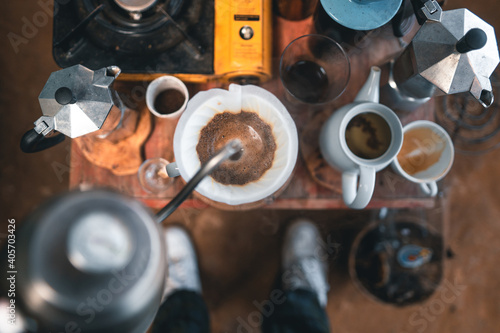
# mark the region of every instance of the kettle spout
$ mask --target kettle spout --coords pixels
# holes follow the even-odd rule
[[[379,103],[379,98],[381,69],[376,66],[372,66],[369,76],[367,80],[359,92],[354,101],[357,102],[368,102]]]
[[[484,77],[476,77],[474,80],[470,90],[470,93],[486,108],[490,107],[494,101],[494,96],[492,90],[491,82],[489,78]]]
[[[483,90],[479,99],[479,102],[486,108],[490,107],[493,103],[494,101],[494,96],[492,92],[493,91]]]

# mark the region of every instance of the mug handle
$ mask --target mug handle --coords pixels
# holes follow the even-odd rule
[[[360,166],[359,177],[359,186],[358,183],[358,174],[351,172],[344,172],[342,175],[342,185],[343,199],[347,206],[354,209],[362,209],[367,206],[373,194],[375,185],[375,169],[371,167]]]
[[[178,167],[176,163],[177,162],[173,162],[166,165],[166,170],[169,177],[176,177],[180,176],[179,168]]]
[[[428,183],[420,183],[420,187],[423,192],[427,195],[431,197],[435,197],[437,195],[438,191],[437,183],[435,182],[430,182]]]

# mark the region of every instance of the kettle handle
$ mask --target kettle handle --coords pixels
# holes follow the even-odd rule
[[[409,0],[403,0],[401,5],[398,11],[391,21],[394,36],[399,38],[404,37],[408,33],[411,26],[407,23],[410,17],[414,15],[414,11],[413,6]]]
[[[42,134],[37,133],[33,128],[24,134],[20,142],[20,146],[21,150],[25,153],[33,153],[41,151],[47,149],[60,143],[65,139],[65,135],[61,133],[55,136],[47,138]]]

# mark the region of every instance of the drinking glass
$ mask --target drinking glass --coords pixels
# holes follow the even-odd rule
[[[143,162],[138,171],[138,176],[140,184],[144,190],[150,193],[156,194],[160,194],[167,190],[175,180],[167,175],[166,167],[170,162],[162,158],[152,158]]]
[[[287,92],[299,101],[312,104],[321,104],[330,102],[336,99],[344,92],[350,77],[350,63],[347,54],[339,44],[330,38],[322,35],[314,34],[302,36],[294,40],[286,47],[281,56],[280,65],[280,77],[284,87]]]

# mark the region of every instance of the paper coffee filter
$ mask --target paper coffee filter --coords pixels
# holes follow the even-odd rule
[[[242,186],[234,185],[224,185],[217,182],[210,177],[206,177],[195,190],[209,199],[231,205],[238,205],[257,201],[266,198],[281,188],[290,176],[296,163],[298,152],[298,140],[296,127],[287,110],[276,97],[264,89],[252,85],[242,86],[231,84],[229,90],[213,89],[196,94],[189,102],[186,110],[179,120],[174,137],[174,153],[181,176],[187,181],[192,178],[201,166],[196,150],[201,130],[215,115],[226,111],[238,113],[242,110],[255,112],[267,123],[271,126],[276,143],[276,150],[272,167],[257,181]]]

